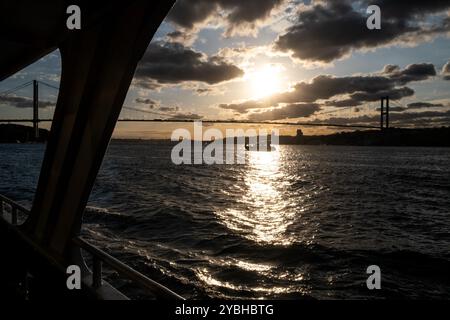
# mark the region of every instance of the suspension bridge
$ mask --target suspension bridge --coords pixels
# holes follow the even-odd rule
[[[256,125],[271,125],[294,126],[325,127],[364,129],[377,129],[384,130],[389,129],[390,123],[390,101],[389,97],[380,97],[380,126],[359,124],[345,124],[321,122],[290,122],[268,121],[229,120],[221,120],[201,119],[202,122],[212,124],[233,124]],[[59,92],[59,88],[55,86],[42,81],[32,80],[5,91],[0,94],[0,99],[8,97],[21,98],[13,94],[26,88],[32,86],[33,92],[31,101],[33,112],[33,119],[0,119],[0,123],[33,123],[33,131],[36,139],[39,138],[39,123],[44,122],[52,122],[52,119],[39,119],[39,87],[43,86]],[[120,122],[143,122],[176,123],[191,123],[195,121],[200,121],[200,119],[193,119],[177,118],[172,114],[165,113],[123,106],[123,109],[152,115],[166,117],[165,119],[158,118],[150,119],[138,119],[124,118],[117,120]],[[314,116],[326,115],[356,108],[355,106],[340,108],[334,110],[315,113]]]

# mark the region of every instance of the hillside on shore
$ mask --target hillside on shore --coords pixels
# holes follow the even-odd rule
[[[363,146],[423,146],[450,147],[450,127],[443,127],[441,128],[400,129],[394,128],[388,129],[383,131],[379,130],[344,132],[328,135],[306,136],[299,133],[294,137],[290,137],[284,136],[280,137],[280,144],[319,145],[340,145]]]
[[[48,137],[49,131],[45,129],[39,129],[39,139],[35,142],[34,136],[34,132],[33,127],[13,124],[0,124],[0,143],[16,143],[39,142],[43,142],[47,141]]]

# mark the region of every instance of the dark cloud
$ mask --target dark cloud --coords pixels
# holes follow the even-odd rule
[[[392,100],[399,100],[403,98],[413,96],[415,92],[411,88],[407,87],[400,88],[395,88],[387,90],[384,90],[376,92],[358,92],[350,95],[351,99],[352,99],[361,103],[366,102],[370,102],[379,101],[383,97],[388,97]]]
[[[414,64],[408,65],[405,69],[401,70],[398,66],[389,65],[385,66],[383,71],[386,76],[393,80],[400,85],[403,85],[413,81],[421,81],[426,80],[431,77],[436,75],[436,70],[433,64],[427,63],[422,63],[420,64]]]
[[[208,88],[198,88],[197,90],[196,88],[196,93],[199,95],[206,95],[211,92],[212,92],[212,89]]]
[[[450,118],[450,111],[439,112],[437,111],[427,111],[425,112],[414,112],[392,113],[390,117],[391,123],[397,123],[398,126],[408,126],[416,121],[429,121],[425,123],[429,123],[431,119],[433,122],[438,121],[448,121]],[[327,119],[327,123],[339,124],[354,125],[358,124],[367,125],[377,125],[379,122],[379,115],[375,115],[371,116],[367,115],[362,116],[350,118],[338,117],[334,117]],[[310,122],[312,123],[320,123],[324,120],[317,119]]]
[[[152,100],[147,98],[147,99],[142,98],[139,98],[135,99],[135,103],[147,105],[147,107],[151,110],[155,110],[161,112],[177,112],[181,109],[178,107],[174,107],[158,106],[158,103]]]
[[[407,107],[395,106],[390,106],[389,110],[392,112],[404,112],[410,110],[416,110],[434,108],[439,108],[444,107],[444,105],[439,103],[435,104],[434,103],[420,102],[415,102],[407,105]],[[375,110],[379,111],[382,109],[378,108]]]
[[[338,107],[336,108],[343,107],[354,107],[359,106],[363,103],[354,99],[345,99],[343,100],[330,100],[325,102],[325,106],[332,107]]]
[[[168,43],[164,44],[158,43],[151,43],[148,49],[140,63],[135,76],[135,84],[142,87],[146,88],[146,82],[151,84],[155,81],[159,84],[178,84],[184,82],[192,81],[203,82],[212,85],[240,77],[244,74],[243,70],[232,64],[217,56],[208,57],[202,53],[197,52],[178,43]]]
[[[143,109],[125,106],[123,108],[127,110],[143,113],[149,114],[155,116],[159,116],[167,120],[199,120],[203,118],[203,116],[197,114],[180,112],[180,107],[165,107],[163,106],[156,108],[152,105],[150,109]]]
[[[444,105],[440,103],[434,104],[436,103],[418,102],[414,102],[416,103],[411,103],[407,105],[408,109],[422,109],[435,108],[439,108],[444,107]]]
[[[142,98],[138,98],[134,100],[136,101],[135,102],[139,104],[143,104],[147,105],[150,109],[154,109],[158,103],[152,100],[147,98],[147,99]]]
[[[33,100],[28,98],[13,96],[0,96],[0,104],[3,104],[11,106],[18,108],[32,108],[33,106]],[[54,102],[46,101],[39,101],[39,108],[55,107],[55,103]]]
[[[191,32],[185,32],[177,30],[169,33],[166,36],[168,40],[168,42],[174,42],[186,44],[192,44],[192,43],[196,38],[195,34]]]
[[[216,1],[206,0],[178,0],[170,12],[168,16],[168,20],[177,24],[178,26],[189,29],[193,29],[196,24],[204,22],[215,12],[218,8]]]
[[[382,14],[384,18],[393,19],[403,20],[404,21],[412,19],[418,19],[424,16],[429,14],[438,13],[446,10],[450,8],[450,4],[448,0],[429,0],[425,1],[421,0],[394,0],[396,1],[388,0],[364,0],[366,6],[373,4],[378,5],[382,10]]]
[[[426,80],[434,76],[436,73],[434,66],[430,64],[412,64],[402,69],[397,66],[387,65],[381,73],[369,75],[358,75],[354,76],[338,77],[327,75],[321,75],[314,78],[309,82],[301,82],[296,84],[290,91],[277,94],[262,100],[250,100],[239,103],[227,104],[222,104],[218,106],[223,109],[232,110],[241,114],[246,114],[251,110],[272,108],[280,106],[282,104],[296,105],[309,104],[321,104],[325,107],[354,107],[362,105],[365,103],[378,101],[383,97],[389,96],[393,100],[397,100],[414,95],[414,90],[403,85],[413,82]],[[296,109],[292,106],[286,109],[275,109],[256,117],[267,117],[279,118],[285,115],[295,114]]]
[[[401,70],[399,66],[398,65],[394,65],[388,64],[389,65],[385,65],[383,69],[382,74],[392,74]]]
[[[181,120],[200,120],[204,117],[195,113],[177,113],[170,117],[169,120],[176,120],[174,121]]]
[[[295,85],[292,91],[287,92],[276,95],[271,99],[284,103],[307,102],[314,102],[318,100],[330,99],[335,96],[347,94],[358,93],[376,94],[381,91],[385,91],[393,88],[394,84],[389,78],[381,76],[359,76],[337,77],[326,75],[321,75],[316,77],[310,82],[301,82]]]
[[[143,77],[137,77],[135,76],[133,80],[133,85],[147,90],[157,91],[161,89],[164,86],[156,81],[156,80]]]
[[[378,101],[382,96],[388,96],[396,100],[413,95],[414,91],[407,87],[397,87],[412,82],[426,80],[436,75],[435,67],[431,64],[412,64],[403,69],[397,66],[387,65],[380,74],[340,77],[336,77],[328,75],[321,75],[316,77],[310,82],[300,82],[294,86],[294,90],[274,96],[272,99],[279,103],[312,102],[319,100],[327,100],[333,97],[341,95],[348,95],[350,99],[346,99],[342,102],[334,101],[328,103],[344,104],[340,106],[356,106],[364,102]]]
[[[264,102],[253,100],[251,100],[240,103],[224,104],[220,104],[219,107],[220,108],[228,110],[232,110],[242,114],[247,113],[249,110],[254,109],[269,108],[271,105]]]
[[[215,18],[221,16],[227,21],[227,28],[229,32],[243,27],[253,29],[256,23],[269,17],[272,11],[285,1],[283,0],[178,0],[168,16],[168,20],[185,29],[193,29],[198,25],[206,22],[211,18]]]
[[[142,98],[139,98],[135,99],[136,102],[142,104],[152,104],[152,105],[156,104],[156,102],[152,100],[147,98],[147,99]]]
[[[250,120],[257,121],[263,121],[282,120],[292,118],[297,118],[308,117],[312,115],[321,109],[318,104],[304,104],[300,103],[298,104],[292,104],[271,110],[257,113],[252,113],[249,117]]]
[[[164,112],[176,112],[180,110],[180,108],[178,107],[161,107],[157,110]]]
[[[389,111],[392,112],[403,112],[407,110],[408,109],[401,107],[397,106],[391,107],[393,106],[390,106]],[[381,108],[377,108],[376,111],[380,112],[381,110]]]
[[[448,62],[443,66],[442,73],[444,80],[450,80],[450,61]]]
[[[368,30],[366,26],[367,16],[365,9],[370,4],[376,4],[363,1],[356,2],[359,6],[354,6],[348,1],[333,1],[322,1],[298,11],[296,23],[287,29],[275,42],[275,49],[284,52],[291,52],[293,57],[301,60],[327,63],[350,54],[353,50],[374,48],[380,46],[393,44],[397,41],[410,42],[418,41],[422,37],[449,31],[450,24],[445,20],[437,22],[432,27],[425,27],[418,24],[424,16],[431,13],[442,12],[450,7],[450,1],[378,1],[382,11],[382,30]]]
[[[195,93],[199,96],[218,95],[224,93],[219,88],[213,87],[199,87],[195,89]]]

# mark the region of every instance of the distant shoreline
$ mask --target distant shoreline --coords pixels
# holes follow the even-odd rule
[[[36,140],[34,137],[35,133],[33,128],[28,126],[13,124],[0,124],[0,143],[43,143],[47,141],[49,135],[49,131],[45,129],[39,129],[39,138]]]
[[[385,131],[375,130],[344,132],[327,135],[323,135],[307,136],[303,135],[291,136],[280,136],[280,145],[313,145],[336,146],[381,146],[404,147],[450,147],[450,127],[443,127],[441,128],[398,129],[394,128]],[[174,142],[168,139],[112,139],[118,142],[143,142],[147,141],[176,144],[179,142]],[[203,143],[208,143],[211,141],[203,141]]]
[[[407,147],[450,147],[450,127],[442,127],[440,128],[431,128],[401,129],[393,128],[383,131],[377,130],[373,130],[346,132],[324,135],[307,136],[302,134],[299,129],[297,136],[279,136],[280,145],[320,145],[343,146],[384,146]],[[0,124],[0,143],[44,143],[48,140],[49,131],[44,129],[40,129],[40,136],[37,142],[33,138],[33,128],[27,126],[12,124]],[[177,144],[169,139],[128,139],[114,138],[113,141],[118,142],[144,142],[148,141],[155,142]],[[211,141],[204,141],[205,144]]]

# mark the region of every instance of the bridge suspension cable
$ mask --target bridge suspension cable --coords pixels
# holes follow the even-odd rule
[[[5,91],[0,93],[0,96],[5,97],[20,90],[25,88],[33,83],[33,81],[29,81],[29,82],[22,84],[16,87]]]
[[[239,120],[222,120],[200,119],[204,122],[210,123],[233,124],[247,124],[270,125],[308,126],[338,127],[353,128],[361,128],[374,129],[379,127],[368,125],[355,124],[355,125],[309,122],[297,122],[263,121]],[[169,119],[120,119],[117,121],[128,122],[192,122],[196,119],[180,118],[176,114],[140,109],[131,107],[123,106],[123,109],[138,112],[155,115],[166,117]],[[35,92],[37,89],[37,84],[41,84],[47,87],[58,91],[60,88],[51,84],[42,81],[34,80],[35,81],[30,81],[16,87],[0,93],[0,96],[5,96],[18,91],[30,85],[35,84]],[[350,107],[337,108],[336,110],[324,111],[314,114],[316,116],[336,113],[355,108],[361,108],[361,106],[348,106]],[[15,120],[0,120],[0,122],[22,122],[33,121],[34,123],[51,121],[51,119],[44,119],[46,120],[38,119],[29,120],[23,119],[17,119]],[[372,107],[366,105],[366,109]]]
[[[42,81],[39,81],[37,82],[47,87],[57,90],[59,90],[59,87],[57,87]]]

